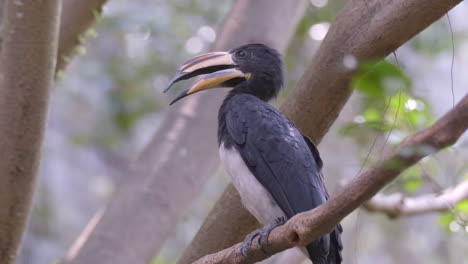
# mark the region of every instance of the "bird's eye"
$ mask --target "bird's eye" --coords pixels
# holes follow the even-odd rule
[[[245,58],[247,55],[247,53],[243,50],[239,50],[237,53],[237,57],[241,58]]]

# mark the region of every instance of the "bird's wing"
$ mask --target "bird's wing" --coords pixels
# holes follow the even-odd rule
[[[322,165],[318,152],[313,144],[302,136],[299,130],[283,115],[270,105],[250,95],[238,95],[230,101],[229,110],[226,115],[226,127],[235,144],[236,148],[257,180],[268,190],[278,205],[289,218],[298,213],[309,210],[325,202],[328,196],[325,188],[320,170]]]
[[[316,163],[320,170],[321,170],[323,166],[323,162],[321,158],[318,150],[315,145],[307,136],[303,135],[302,135],[314,158]]]
[[[234,145],[255,177],[269,192],[277,204],[289,218],[298,213],[312,209],[326,201],[329,197],[321,173],[322,161],[315,145],[308,139],[294,126],[292,122],[270,105],[250,95],[238,95],[232,98],[225,117],[226,127]],[[340,236],[342,230],[339,224],[331,235],[327,234],[309,244],[307,250],[311,259],[317,264],[341,263],[341,253],[342,246]]]
[[[341,239],[341,235],[343,231],[341,224],[338,224],[335,228],[330,234],[329,239],[329,253],[327,257],[322,259],[319,259],[315,262],[332,263],[334,264],[342,262],[342,256],[341,252],[343,248],[343,245]],[[319,154],[318,150],[315,145],[310,139],[303,135],[304,139],[306,142],[316,162],[320,169],[322,168],[323,164]],[[314,255],[317,249],[317,244],[312,243],[311,245],[307,246],[307,248],[309,255]],[[325,187],[326,198],[328,201],[329,195]],[[326,237],[323,241],[327,241]]]

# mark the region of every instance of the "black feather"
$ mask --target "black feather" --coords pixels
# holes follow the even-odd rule
[[[236,148],[252,173],[256,178],[269,192],[275,201],[289,219],[295,214],[309,210],[323,203],[328,199],[328,195],[321,172],[322,162],[318,151],[313,143],[305,137],[301,133],[290,120],[280,113],[273,107],[253,95],[237,92],[233,90],[228,95],[220,108],[218,137],[219,143],[223,143],[225,148]],[[333,233],[325,235],[307,246],[310,257],[315,264],[341,264],[341,247],[340,232],[337,228]]]

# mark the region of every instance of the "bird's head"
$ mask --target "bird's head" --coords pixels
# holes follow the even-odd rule
[[[283,85],[284,73],[281,56],[277,51],[262,44],[248,44],[243,46],[233,49],[228,52],[214,52],[201,55],[191,59],[180,66],[175,75],[164,91],[167,91],[175,83],[179,81],[188,79],[202,74],[206,74],[201,78],[190,88],[184,91],[169,104],[171,104],[188,95],[204,90],[213,88],[232,87],[234,92],[248,93],[258,97],[263,100],[267,101],[276,96]]]

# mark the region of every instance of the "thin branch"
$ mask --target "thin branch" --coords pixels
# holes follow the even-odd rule
[[[453,208],[456,204],[458,202],[468,199],[468,181],[465,181],[454,187],[445,190],[440,194],[428,194],[415,197],[407,197],[401,193],[396,193],[387,195],[379,193],[370,200],[363,204],[363,207],[367,210],[373,212],[380,212],[388,215],[389,217],[394,218],[402,216],[410,216],[433,212],[440,212],[447,211]]]
[[[322,205],[312,210],[297,215],[292,218],[284,225],[273,230],[269,238],[270,253],[264,253],[256,241],[252,244],[247,258],[240,254],[240,243],[222,251],[206,256],[194,263],[197,264],[242,264],[254,263],[267,258],[274,254],[295,246],[304,246],[323,235],[332,231],[335,226],[346,216],[372,197],[381,189],[397,177],[403,171],[417,162],[424,157],[453,144],[468,129],[468,95],[465,95],[461,102],[429,128],[406,138],[393,152],[389,157],[364,172],[354,179],[336,195]]]

